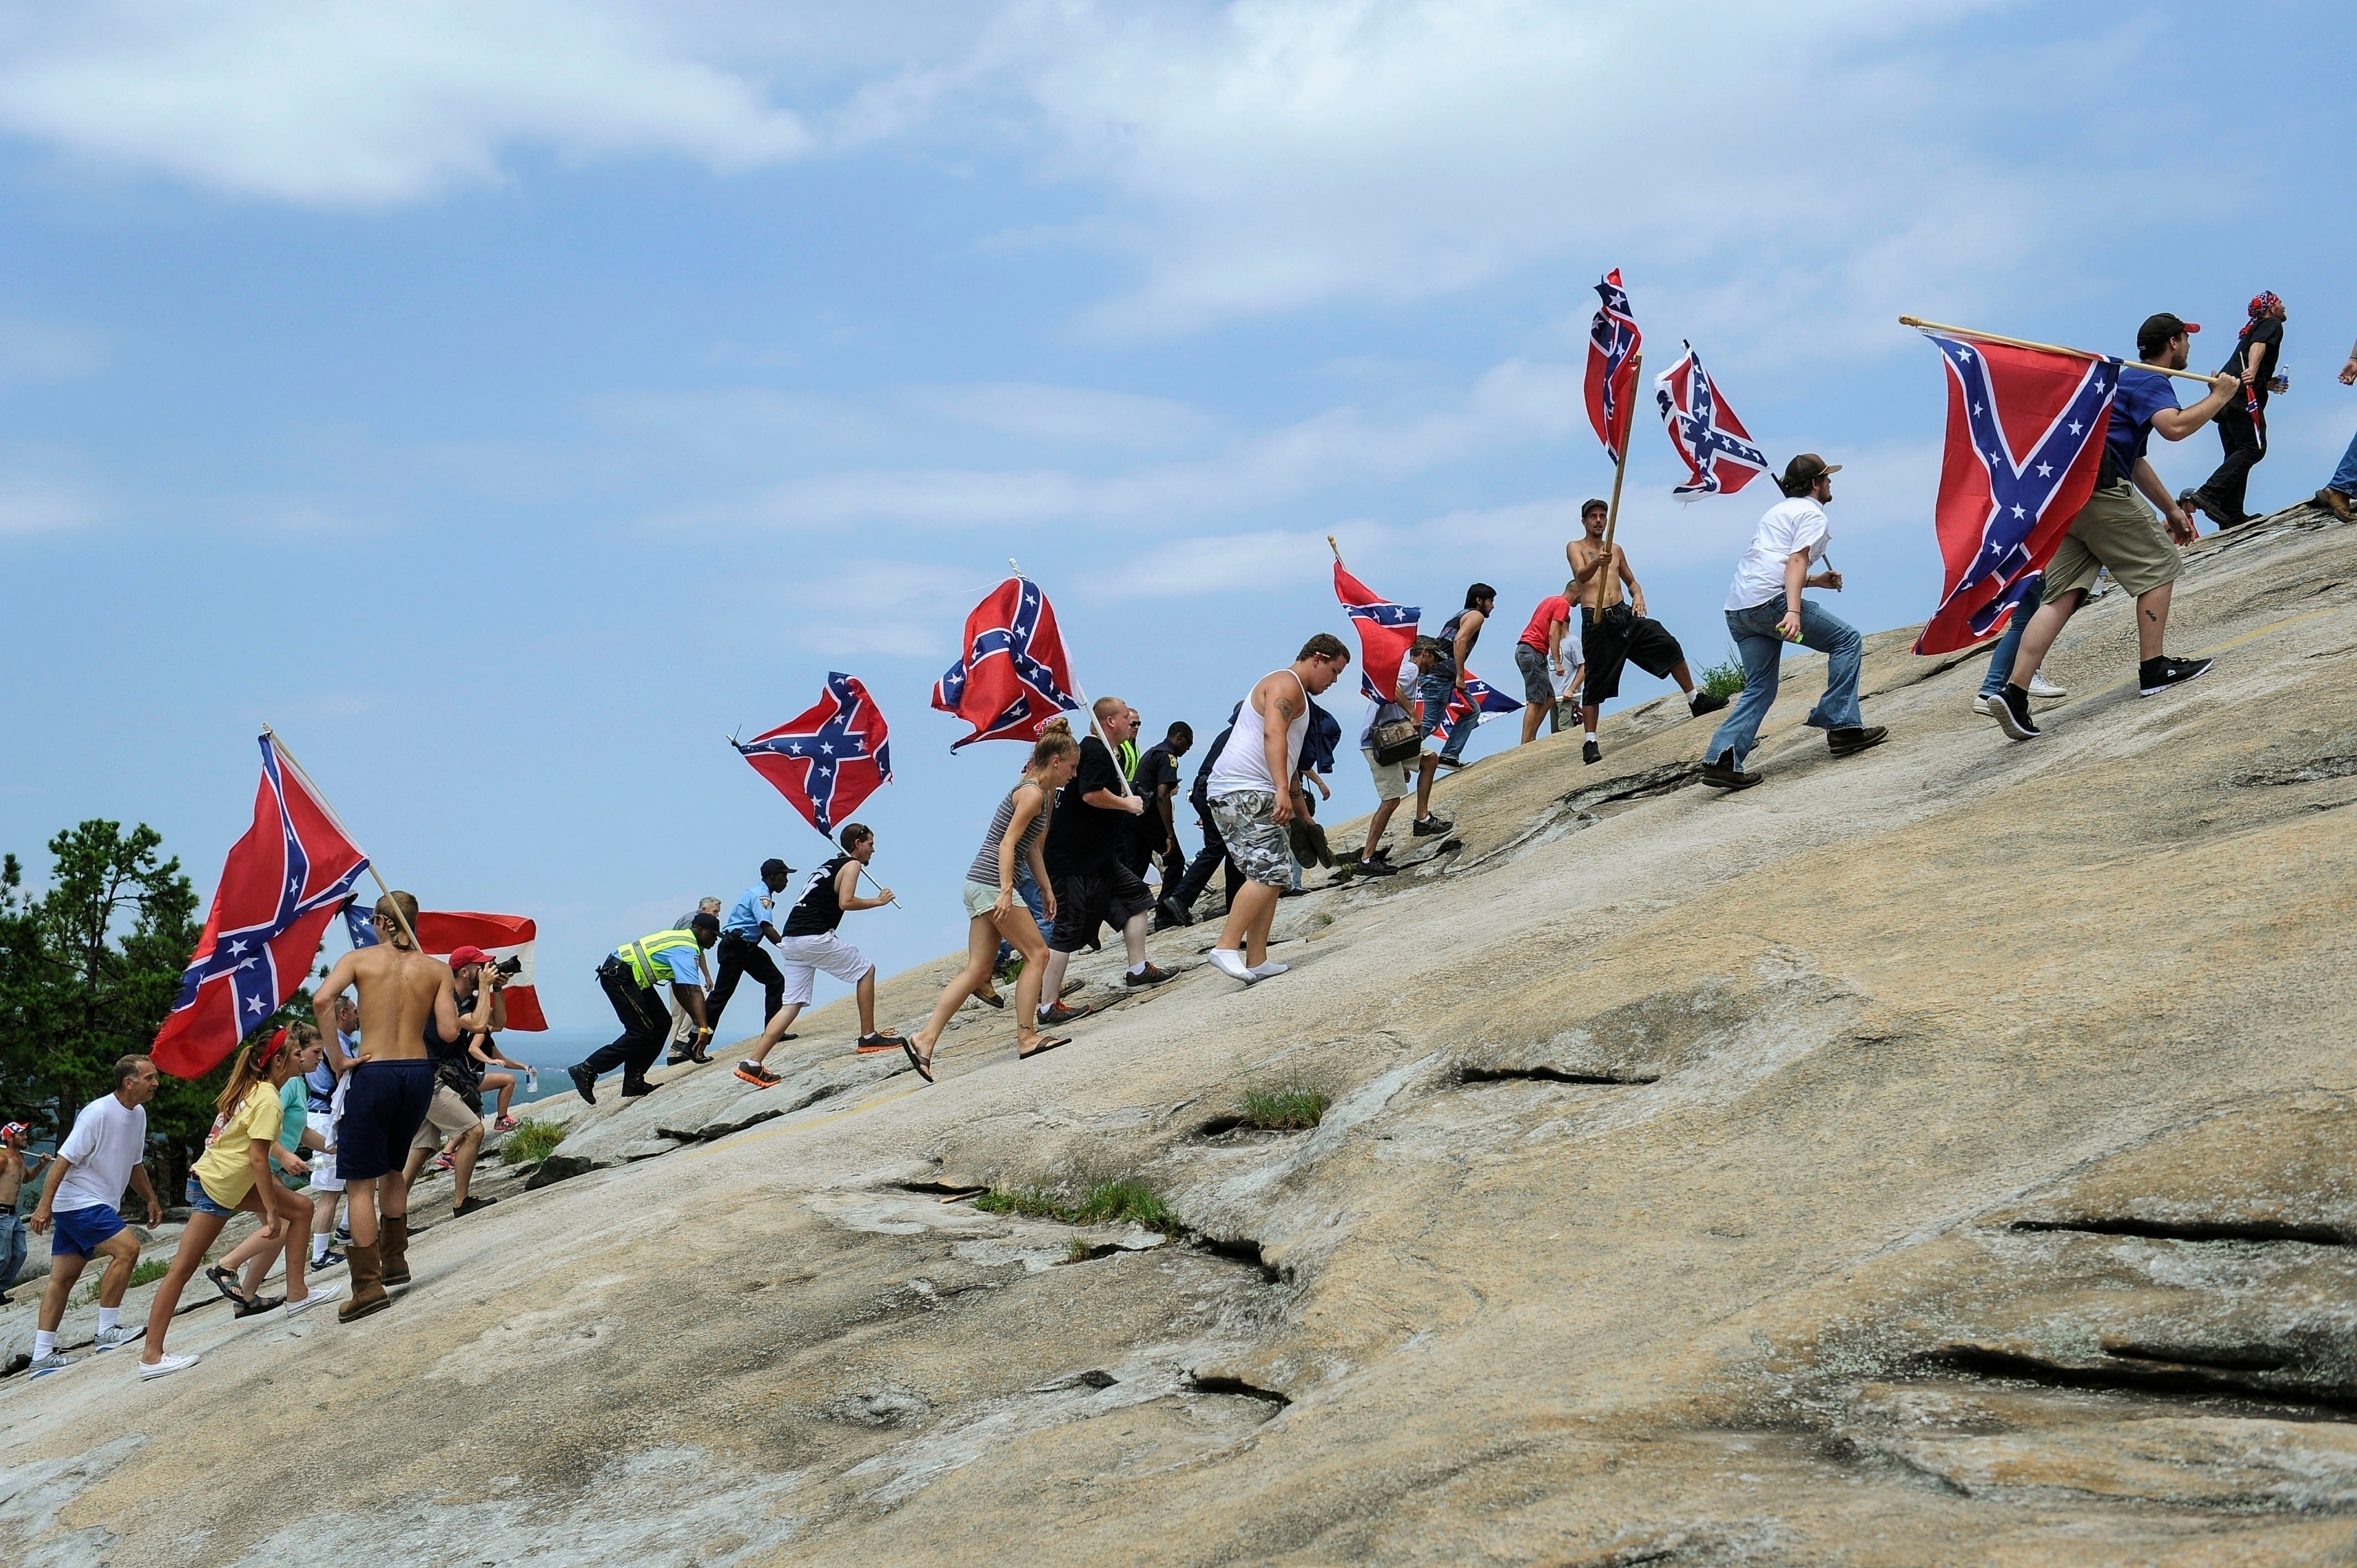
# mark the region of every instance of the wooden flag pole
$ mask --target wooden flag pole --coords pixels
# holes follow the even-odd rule
[[[1343,564],[1343,560],[1340,553],[1339,547],[1335,535],[1329,533],[1326,536],[1338,565]]]
[[[2099,360],[2111,357],[2093,351],[2064,346],[2033,341],[1986,332],[1968,328],[1927,321],[1911,316],[1902,316],[1898,319],[1900,325],[1922,330],[1947,332],[1980,340],[2088,360]],[[2199,381],[2208,385],[2214,378],[2209,374],[2156,365],[2141,361],[2123,361],[2128,366],[2144,369],[2158,374]]]
[[[1624,433],[1623,446],[1616,466],[1615,480],[1608,508],[1608,523],[1602,544],[1602,561],[1594,587],[1595,600],[1593,607],[1600,617],[1606,576],[1610,573],[1611,553],[1617,525],[1618,506],[1621,495],[1629,450],[1632,443],[1634,422],[1634,408],[1631,409],[1630,428]],[[1641,373],[1642,356],[1641,351],[1632,356],[1631,379],[1633,385]]]
[[[274,729],[265,722],[263,730],[293,768],[340,832],[358,848],[356,840],[314,780]],[[392,901],[392,907],[395,917],[414,950],[423,953],[422,944],[397,901]],[[380,873],[372,857],[367,857],[369,873],[388,900],[392,892]]]

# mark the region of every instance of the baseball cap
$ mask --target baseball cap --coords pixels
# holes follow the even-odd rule
[[[1792,458],[1778,482],[1781,489],[1789,496],[1796,496],[1808,489],[1821,478],[1840,471],[1843,465],[1828,465],[1817,454],[1804,453]]]
[[[794,869],[780,858],[771,857],[763,862],[759,868],[759,874],[765,877],[773,875],[791,875]]]
[[[2136,338],[2139,355],[2148,357],[2150,353],[2180,334],[2198,334],[2201,329],[2199,324],[2188,322],[2172,313],[2161,312],[2149,316],[2139,328]]]
[[[29,1134],[29,1125],[24,1122],[18,1121],[0,1125],[0,1139],[7,1139]]]
[[[454,972],[468,964],[488,964],[493,961],[492,955],[484,950],[471,945],[464,945],[457,948],[449,955],[448,963]]]

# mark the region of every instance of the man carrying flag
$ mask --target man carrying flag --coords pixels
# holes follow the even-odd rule
[[[1356,867],[1358,875],[1393,875],[1396,869],[1380,856],[1380,843],[1388,823],[1413,782],[1416,802],[1411,827],[1415,837],[1444,833],[1453,825],[1432,817],[1428,807],[1438,762],[1437,755],[1420,744],[1438,727],[1438,717],[1421,725],[1399,697],[1399,682],[1408,670],[1414,669],[1418,684],[1439,665],[1439,644],[1417,635],[1421,609],[1385,601],[1347,571],[1335,545],[1334,583],[1337,596],[1357,632],[1361,650],[1361,693],[1372,703],[1359,742],[1375,787],[1378,805]]]
[[[2153,431],[2174,442],[2190,436],[2243,391],[2236,376],[2222,372],[2212,380],[2211,392],[2190,410],[2179,407],[2169,377],[2136,366],[2122,366],[2110,406],[2108,431],[2093,491],[2073,516],[2043,575],[2045,601],[2024,630],[2010,677],[1999,694],[1996,720],[2009,738],[2025,741],[2042,733],[2030,716],[2029,684],[2051,645],[2104,567],[2136,600],[2140,695],[2153,696],[2206,672],[2211,661],[2172,660],[2163,650],[2173,583],[2183,568],[2177,545],[2194,542],[2198,532],[2163,485],[2144,454]],[[2189,324],[2166,311],[2148,317],[2138,330],[2139,359],[2156,366],[2182,371],[2190,360]],[[2138,489],[2162,510],[2168,531],[2136,494]]]

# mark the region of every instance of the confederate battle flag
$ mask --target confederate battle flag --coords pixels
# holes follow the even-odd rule
[[[368,863],[306,777],[267,732],[260,737],[263,770],[251,826],[231,849],[199,942],[150,1054],[159,1068],[185,1079],[199,1077],[227,1057],[245,1036],[267,1021],[302,985],[318,951],[323,930]]]
[[[1362,687],[1375,701],[1396,702],[1396,681],[1405,658],[1416,635],[1421,610],[1384,601],[1349,573],[1338,559],[1334,567],[1334,585],[1338,598],[1357,630],[1361,648]]]
[[[1601,302],[1593,318],[1584,391],[1589,419],[1609,455],[1618,463],[1624,456],[1635,400],[1635,385],[1641,336],[1635,321],[1617,267],[1596,286]]]
[[[2055,553],[2071,521],[2091,496],[2100,467],[2120,365],[2117,359],[2091,359],[1926,332],[1943,355],[1950,397],[1945,451],[1934,518],[1946,573],[1943,599],[1914,647],[1917,654],[1939,654],[1967,648],[2001,630],[2018,601]]]
[[[841,672],[831,672],[820,702],[802,714],[747,743],[734,743],[741,755],[822,832],[832,837],[840,822],[881,785],[891,780],[886,720],[860,681]]]
[[[952,744],[952,751],[974,741],[1006,738],[1035,743],[1047,723],[1060,714],[1080,707],[1052,607],[1036,584],[1018,576],[1007,579],[966,618],[963,654],[936,684],[931,705],[974,725],[974,733]]]

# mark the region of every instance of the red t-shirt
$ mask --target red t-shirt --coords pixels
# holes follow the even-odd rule
[[[1569,621],[1569,607],[1567,597],[1557,594],[1541,601],[1529,623],[1520,636],[1519,641],[1544,652],[1548,645],[1548,630],[1554,623]]]

